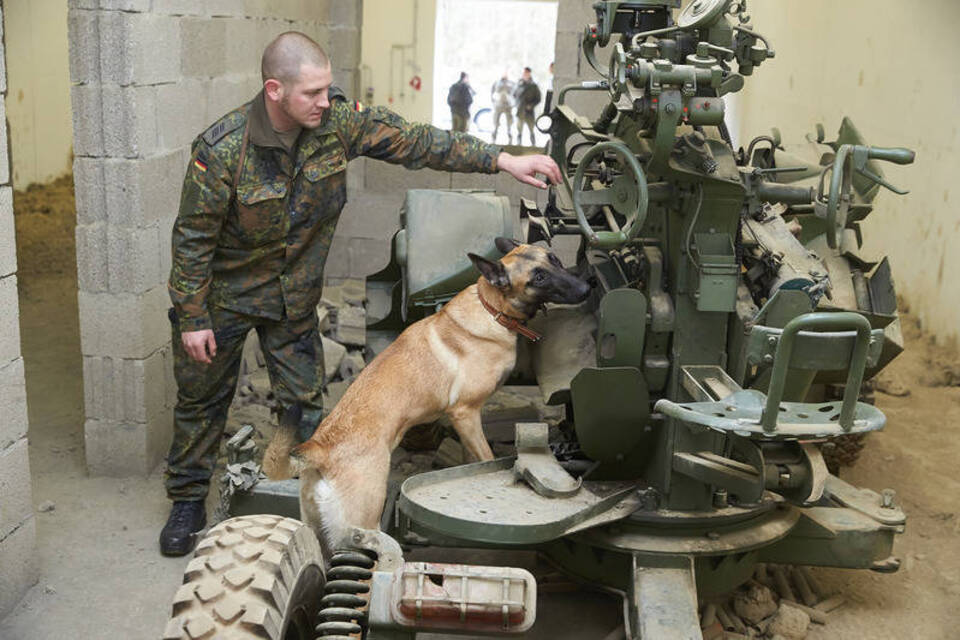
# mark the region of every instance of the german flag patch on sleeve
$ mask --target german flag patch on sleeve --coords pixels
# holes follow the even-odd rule
[[[365,108],[363,104],[359,101],[354,100],[353,103],[354,110],[357,112],[363,112]]]
[[[207,170],[207,166],[204,162],[199,159],[195,159],[193,162],[194,165],[199,171],[204,172]]]

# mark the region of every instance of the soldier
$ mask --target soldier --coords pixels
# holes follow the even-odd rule
[[[451,109],[452,123],[452,131],[457,132],[467,132],[469,124],[469,109],[473,100],[474,91],[469,84],[468,74],[465,72],[461,72],[459,81],[449,87],[447,102]]]
[[[514,83],[508,79],[508,75],[505,72],[501,79],[494,83],[491,89],[491,101],[494,107],[494,129],[491,140],[495,144],[500,124],[501,116],[505,116],[507,123],[506,129],[508,136],[508,143],[512,145],[512,128],[513,124],[512,101],[512,96],[514,89]]]
[[[540,89],[532,77],[532,70],[526,66],[523,71],[521,79],[518,83],[514,93],[517,105],[518,131],[518,144],[522,144],[522,136],[524,125],[528,125],[530,136],[531,146],[535,145],[534,123],[535,119],[534,112],[541,99]]]
[[[299,404],[304,408],[299,438],[309,436],[322,417],[323,354],[314,310],[321,295],[323,268],[338,219],[347,197],[345,171],[348,160],[362,155],[413,168],[492,173],[504,170],[523,182],[545,189],[538,172],[554,182],[561,180],[558,166],[547,156],[515,157],[468,135],[408,122],[383,107],[365,109],[332,86],[330,58],[318,44],[301,33],[287,32],[270,42],[262,57],[263,89],[252,101],[228,113],[194,141],[172,236],[173,259],[169,284],[175,376],[179,390],[165,487],[174,505],[159,538],[162,554],[183,556],[193,548],[195,534],[206,525],[204,505],[228,409],[236,388],[245,337],[255,328],[264,354],[272,389],[281,407]]]

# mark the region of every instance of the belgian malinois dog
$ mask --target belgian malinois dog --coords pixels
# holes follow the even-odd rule
[[[481,408],[488,397],[505,381],[515,365],[518,332],[532,339],[540,338],[524,325],[547,303],[579,303],[587,298],[591,286],[566,271],[557,257],[543,247],[521,244],[505,238],[496,238],[495,245],[505,255],[499,262],[468,254],[482,276],[434,314],[411,325],[361,372],[331,413],[319,425],[310,439],[294,447],[294,426],[298,420],[281,420],[281,427],[265,454],[264,469],[271,479],[289,478],[299,471],[301,516],[314,530],[328,552],[337,546],[350,527],[377,528],[385,501],[391,453],[409,428],[448,415],[466,450],[476,460],[490,460],[494,456],[481,428]]]

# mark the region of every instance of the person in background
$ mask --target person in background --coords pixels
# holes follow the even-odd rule
[[[496,142],[497,134],[499,130],[501,116],[505,116],[506,120],[506,129],[508,137],[508,144],[512,144],[513,110],[513,102],[512,98],[515,87],[514,83],[509,80],[507,73],[504,73],[500,80],[494,83],[491,89],[491,101],[493,105],[494,113],[493,117],[494,121],[494,129],[491,140],[492,142]]]
[[[472,103],[474,92],[469,83],[468,73],[461,72],[459,81],[450,86],[448,93],[447,102],[451,109],[452,123],[452,131],[457,132],[466,132],[468,129],[470,116],[469,109]]]
[[[530,67],[525,67],[515,90],[514,95],[517,105],[518,131],[518,144],[522,144],[522,137],[524,125],[528,127],[530,134],[530,143],[532,147],[535,143],[534,123],[535,119],[535,110],[541,99],[541,92],[539,87],[533,79]]]

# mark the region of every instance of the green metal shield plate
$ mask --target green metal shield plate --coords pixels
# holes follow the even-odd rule
[[[600,302],[597,338],[597,365],[601,367],[631,367],[642,368],[646,324],[647,300],[643,293],[638,290],[629,288],[621,288],[609,292]]]
[[[642,373],[635,367],[608,367],[604,368],[585,368],[573,379],[571,386],[576,434],[582,449],[591,459],[602,462],[619,462],[646,439],[651,440],[650,445],[652,451],[654,432],[648,425],[650,406],[648,387]]]

